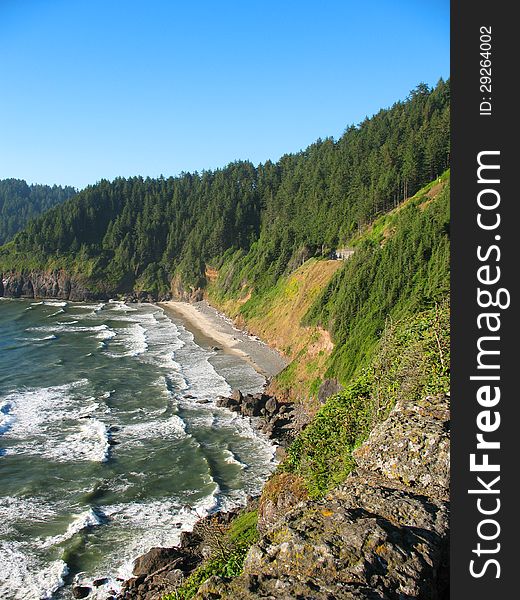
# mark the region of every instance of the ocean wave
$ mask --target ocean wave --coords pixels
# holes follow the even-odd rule
[[[63,307],[67,306],[68,303],[65,301],[61,301],[50,300],[42,302],[44,305],[49,306]]]
[[[47,318],[51,318],[56,316],[65,312],[63,308],[60,308],[59,310],[47,316]]]
[[[5,536],[11,532],[14,524],[28,522],[45,522],[56,515],[58,511],[58,505],[55,501],[52,506],[43,498],[28,497],[30,498],[7,496],[2,496],[0,504],[0,535]]]
[[[114,347],[123,346],[123,352],[120,353],[110,352],[105,353],[112,358],[132,357],[137,356],[146,352],[148,348],[147,339],[147,330],[138,323],[134,323],[130,327],[120,328],[117,331],[116,339],[110,347],[113,349]]]
[[[101,331],[108,330],[109,328],[105,323],[97,326],[78,326],[60,323],[57,323],[52,325],[38,326],[33,326],[26,329],[29,332],[52,333],[97,333]]]
[[[109,435],[105,424],[96,419],[92,418],[82,423],[77,431],[67,436],[64,441],[48,445],[42,449],[42,456],[61,462],[89,461],[94,462],[107,462],[110,452]]]
[[[64,416],[63,410],[70,409],[70,400],[69,395],[71,391],[88,383],[85,378],[69,384],[40,388],[29,388],[10,393],[2,399],[3,404],[9,404],[9,414],[14,417],[9,433],[11,437],[24,438],[28,436],[40,433],[43,424],[63,420]]]
[[[73,520],[69,525],[65,533],[60,535],[49,537],[40,542],[40,547],[45,548],[60,544],[68,540],[81,531],[100,525],[103,522],[100,516],[91,508],[90,508],[74,516]]]
[[[198,520],[218,508],[218,501],[217,497],[220,491],[216,483],[214,491],[198,500],[193,506],[186,505],[177,500],[161,500],[146,502],[137,502],[104,506],[100,508],[110,521],[117,526],[131,526],[139,535],[127,540],[123,551],[118,554],[120,562],[116,567],[116,576],[125,579],[132,577],[133,564],[136,558],[146,553],[153,547],[169,547],[179,545],[182,531],[191,531]]]
[[[247,465],[239,460],[233,452],[228,448],[227,447],[224,451],[225,458],[224,459],[226,463],[230,464],[234,464],[238,466],[242,469],[247,468]]]
[[[177,415],[173,415],[166,419],[157,419],[150,421],[141,422],[124,426],[118,435],[118,439],[123,440],[128,440],[134,444],[142,443],[142,440],[154,438],[169,439],[177,439],[182,437],[186,437],[186,423]]]
[[[64,585],[64,578],[68,573],[68,568],[65,562],[61,560],[55,560],[47,564],[35,557],[27,545],[19,542],[8,542],[0,541],[0,571],[3,575],[0,579],[0,597],[11,600],[27,600],[31,599],[45,600],[50,599],[57,590]]]
[[[55,339],[57,339],[57,336],[55,334],[51,334],[43,337],[32,337],[16,338],[17,340],[25,342],[34,342],[49,341]]]
[[[101,331],[93,337],[105,341],[115,338],[117,334],[116,333],[113,329],[108,329]]]
[[[99,312],[105,305],[105,303],[101,302],[102,303],[92,304],[75,304],[73,308],[89,310],[96,312]]]
[[[2,401],[0,404],[0,434],[2,434],[9,430],[14,418],[11,412],[13,404],[9,401]]]

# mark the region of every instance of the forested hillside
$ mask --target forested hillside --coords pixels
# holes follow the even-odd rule
[[[0,245],[6,243],[32,219],[43,213],[52,207],[65,201],[76,193],[75,187],[66,186],[28,185],[24,180],[14,179],[0,180]]]
[[[226,294],[238,294],[245,284],[255,293],[268,288],[311,256],[325,256],[343,244],[379,214],[393,207],[444,171],[449,161],[449,83],[440,81],[434,90],[421,84],[403,101],[356,126],[350,126],[339,140],[321,139],[302,152],[283,156],[277,163],[267,162],[256,167],[248,162],[235,162],[222,169],[191,174],[187,173],[174,178],[145,179],[138,177],[99,182],[32,222],[0,251],[0,269],[4,272],[62,269],[80,278],[85,286],[95,293],[108,295],[135,290],[146,290],[157,296],[168,294],[174,279],[180,288],[200,288],[206,285],[206,266],[220,268],[231,264],[224,286]]]
[[[315,397],[324,380],[331,379],[344,385],[371,363],[383,331],[392,324],[422,311],[441,306],[448,298],[450,253],[449,224],[450,177],[448,171],[393,209],[380,216],[349,240],[350,256],[347,260],[310,259],[289,275],[282,276],[274,286],[254,290],[243,277],[241,289],[230,292],[228,283],[236,277],[233,261],[227,261],[220,270],[219,277],[208,288],[210,301],[282,351],[291,362],[274,382],[276,393],[293,397]]]

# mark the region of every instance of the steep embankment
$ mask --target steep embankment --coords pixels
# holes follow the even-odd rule
[[[276,285],[263,295],[257,295],[252,302],[250,290],[243,298],[231,299],[220,293],[219,278],[226,277],[226,267],[220,275],[215,270],[208,292],[209,301],[234,319],[239,326],[247,329],[275,348],[285,356],[291,364],[291,369],[271,382],[270,391],[282,398],[294,400],[308,395],[309,382],[323,376],[333,345],[329,332],[321,327],[303,325],[302,320],[318,297],[328,285],[333,276],[343,265],[342,260],[324,260],[310,259],[288,276],[280,278]]]
[[[400,319],[441,301],[448,295],[449,286],[449,171],[379,218],[348,240],[346,245],[350,250],[345,260],[310,259],[290,274],[279,278],[275,286],[265,290],[244,278],[240,289],[230,289],[229,280],[241,277],[233,260],[226,262],[219,271],[213,270],[208,292],[209,300],[239,323],[274,346],[290,360],[290,364],[271,384],[270,389],[281,397],[304,401],[310,413],[314,412],[316,404],[349,383],[353,376],[369,365],[388,321]]]

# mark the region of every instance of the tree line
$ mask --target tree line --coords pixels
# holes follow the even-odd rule
[[[23,268],[25,257],[30,253],[33,266],[63,265],[85,274],[91,286],[117,292],[139,289],[162,293],[169,289],[172,277],[177,276],[187,285],[204,287],[206,265],[220,267],[226,263],[235,265],[224,285],[229,293],[235,293],[246,281],[257,289],[265,289],[308,256],[325,256],[374,219],[442,173],[448,167],[450,147],[449,82],[441,81],[432,89],[421,83],[406,99],[347,129],[340,138],[319,140],[301,152],[286,155],[276,162],[268,161],[257,166],[245,161],[237,161],[221,169],[192,173],[166,178],[118,178],[111,182],[102,180],[29,222],[0,252],[0,269]]]

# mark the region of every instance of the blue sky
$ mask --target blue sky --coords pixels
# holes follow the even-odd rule
[[[235,159],[248,159],[256,164],[304,148],[319,137],[340,136],[345,128],[404,97],[421,81],[434,85],[440,77],[449,78],[449,0],[326,1],[256,0],[227,1],[115,0],[0,0],[0,178],[17,177],[33,183],[66,184],[81,187],[100,179],[134,175],[155,176],[220,167]]]

